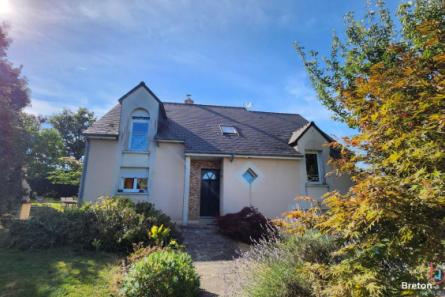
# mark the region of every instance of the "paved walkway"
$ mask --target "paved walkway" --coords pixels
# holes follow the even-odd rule
[[[227,289],[226,284],[230,282],[233,275],[232,271],[233,267],[233,259],[239,256],[239,251],[247,249],[247,245],[241,244],[221,235],[217,232],[216,227],[211,225],[190,225],[182,228],[182,232],[187,252],[192,256],[195,267],[200,276],[202,293],[201,297],[207,297],[226,296]]]

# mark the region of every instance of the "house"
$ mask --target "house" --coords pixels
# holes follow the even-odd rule
[[[105,195],[123,195],[138,200],[151,202],[175,220],[185,224],[198,220],[202,217],[211,217],[239,211],[243,207],[253,205],[268,217],[275,217],[295,207],[295,196],[309,195],[319,199],[329,190],[347,191],[350,185],[349,177],[324,176],[331,169],[327,163],[331,150],[325,145],[333,140],[313,123],[296,114],[253,111],[240,107],[205,105],[195,104],[190,97],[183,103],[164,103],[142,82],[120,98],[111,110],[84,132],[87,138],[85,164],[79,194],[79,201],[94,201],[97,197]]]

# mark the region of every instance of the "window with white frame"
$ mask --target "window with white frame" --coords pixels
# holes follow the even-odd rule
[[[121,175],[119,187],[117,192],[138,193],[148,193],[148,169],[132,168],[122,168],[121,171]]]
[[[132,123],[130,135],[130,144],[129,149],[135,151],[148,151],[148,141],[149,121],[150,117],[132,116]]]
[[[149,179],[145,178],[124,177],[122,181],[122,192],[128,192],[143,193],[147,192],[148,188],[148,180]]]
[[[321,169],[320,165],[321,165],[319,153],[315,152],[309,152],[305,154],[306,168],[307,178],[309,182],[320,183],[322,182],[321,175]]]

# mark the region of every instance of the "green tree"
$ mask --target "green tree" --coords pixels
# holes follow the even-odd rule
[[[313,276],[323,284],[325,296],[415,296],[416,292],[400,292],[401,282],[427,281],[426,266],[428,262],[441,263],[445,261],[443,241],[445,237],[445,11],[444,2],[440,0],[418,0],[411,4],[401,4],[399,11],[400,26],[394,26],[389,13],[381,1],[377,1],[375,11],[371,9],[363,21],[356,21],[350,13],[347,18],[346,41],[334,36],[331,56],[321,60],[316,52],[307,52],[298,45],[297,50],[304,62],[308,73],[322,103],[335,113],[336,118],[357,129],[359,133],[351,138],[345,138],[346,145],[341,148],[343,157],[333,162],[338,172],[349,174],[355,183],[348,193],[330,192],[324,201],[330,209],[325,213],[312,209],[308,212],[296,211],[289,213],[289,217],[297,219],[297,223],[316,227],[339,240],[341,248],[334,253],[338,263],[330,266],[312,266]]]
[[[25,164],[27,179],[31,185],[32,191],[40,195],[44,195],[57,196],[61,195],[66,196],[72,195],[75,186],[79,186],[82,167],[81,162],[73,157],[67,157],[61,136],[57,130],[53,128],[43,128],[42,125],[46,122],[45,118],[35,116],[27,114],[23,114],[23,121],[26,134],[26,160]]]
[[[22,196],[22,168],[24,160],[23,140],[24,136],[23,128],[21,130],[21,113],[24,107],[29,104],[28,90],[26,80],[21,74],[21,67],[15,67],[8,61],[6,53],[10,43],[4,26],[0,26],[0,186],[0,213],[11,210],[17,206]]]
[[[90,126],[95,120],[94,113],[85,108],[79,108],[76,112],[66,109],[62,112],[53,116],[49,118],[49,122],[51,123],[54,128],[58,130],[63,140],[68,155],[74,157],[78,160],[82,157],[84,153],[85,143],[85,138],[81,133]]]
[[[57,167],[50,172],[48,179],[54,184],[68,185],[79,186],[82,172],[82,163],[78,160],[73,157],[63,157],[59,159],[59,163]]]
[[[42,128],[42,124],[46,121],[42,118],[27,114],[22,115],[23,121],[23,126],[26,133],[25,143],[26,151],[25,165],[26,173],[26,177],[33,191],[39,194],[48,194],[55,191],[54,188],[48,178],[51,172],[58,167],[60,162],[59,159],[65,155],[65,151],[61,137],[57,130],[53,128]]]
[[[26,161],[26,167],[27,177],[30,179],[46,179],[51,171],[55,169],[59,164],[59,160],[64,154],[64,148],[62,140],[57,130],[53,128],[40,129],[36,134],[32,136],[32,141],[27,151]]]

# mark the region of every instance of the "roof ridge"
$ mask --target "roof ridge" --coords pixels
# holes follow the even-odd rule
[[[219,105],[213,104],[199,104],[197,103],[189,104],[181,102],[169,102],[163,101],[163,104],[172,104],[176,105],[193,106],[203,106],[214,107],[225,108],[242,109],[246,110],[246,108],[245,107],[237,106]]]
[[[303,116],[297,113],[293,113],[275,112],[265,111],[249,110],[244,107],[238,106],[219,105],[211,104],[196,104],[198,103],[189,104],[181,102],[171,102],[163,101],[163,104],[183,105],[186,106],[205,106],[214,107],[225,108],[242,109],[250,112],[261,113],[277,114],[284,115],[295,115],[300,117],[307,121]]]
[[[276,114],[287,115],[294,115],[294,116],[296,115],[306,120],[305,118],[298,113],[293,113],[277,112],[263,111],[251,110],[251,112],[262,113]]]

